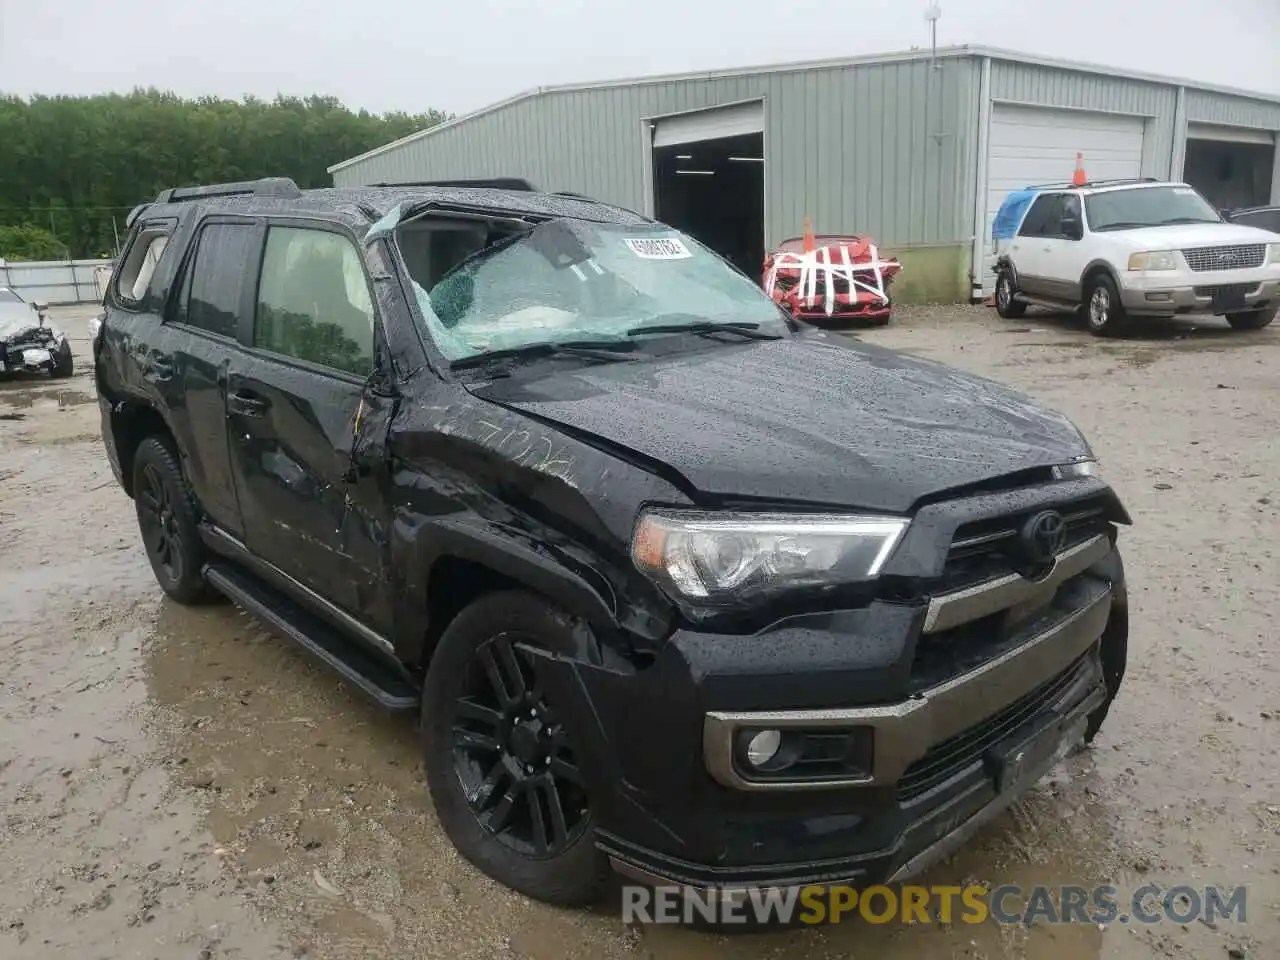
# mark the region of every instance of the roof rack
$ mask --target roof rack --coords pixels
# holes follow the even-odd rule
[[[1061,189],[1084,188],[1130,184],[1163,182],[1159,178],[1151,177],[1143,177],[1141,178],[1123,178],[1103,180],[1091,180],[1081,184],[1077,184],[1070,181],[1028,185],[1025,189],[1029,190],[1038,189]]]
[[[282,176],[248,181],[169,188],[161,191],[154,203],[167,203],[216,197],[239,196],[249,196],[288,199],[295,199],[301,197],[302,193],[294,180]]]
[[[379,182],[368,185],[374,187],[449,187],[487,189],[499,189],[524,192],[542,192],[528,180],[521,178],[499,178],[466,179],[427,181]]]

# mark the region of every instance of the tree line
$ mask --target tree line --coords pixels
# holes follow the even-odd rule
[[[0,259],[27,260],[113,256],[129,210],[166,187],[282,176],[292,177],[302,189],[332,185],[327,166],[448,118],[434,109],[421,114],[352,112],[331,96],[278,97],[273,101],[255,99],[186,98],[149,88],[122,95],[0,97]]]

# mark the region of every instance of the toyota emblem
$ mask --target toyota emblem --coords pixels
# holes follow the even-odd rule
[[[1021,551],[1026,560],[1037,565],[1051,563],[1064,545],[1066,534],[1066,524],[1061,514],[1052,510],[1046,510],[1032,516],[1025,523],[1019,537]]]

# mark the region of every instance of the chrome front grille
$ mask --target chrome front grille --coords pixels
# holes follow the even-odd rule
[[[1239,269],[1251,269],[1261,267],[1265,261],[1267,249],[1266,244],[1244,244],[1239,245],[1207,247],[1184,249],[1182,253],[1192,271],[1199,272],[1221,271]]]
[[[956,530],[942,577],[934,582],[911,669],[911,683],[913,690],[943,681],[1020,645],[1049,620],[1071,615],[1079,606],[1093,601],[1092,593],[1103,586],[1086,574],[1087,569],[1110,553],[1113,529],[1105,516],[1105,507],[1096,501],[1086,501],[1059,508],[1067,527],[1065,541],[1053,566],[1046,571],[1019,571],[1018,542],[1021,527],[1036,511],[967,524]]]

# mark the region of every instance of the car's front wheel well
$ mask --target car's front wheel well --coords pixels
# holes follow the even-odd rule
[[[144,404],[119,406],[111,412],[111,425],[120,464],[124,488],[129,495],[133,497],[133,467],[135,454],[140,444],[149,436],[161,436],[168,445],[173,446],[173,438],[167,424],[154,407]]]
[[[419,666],[426,668],[443,634],[455,617],[473,602],[486,594],[511,589],[524,589],[524,585],[481,564],[457,557],[447,556],[435,561],[431,568],[427,593],[427,630],[424,638]]]
[[[1087,300],[1088,294],[1093,283],[1099,278],[1104,276],[1110,278],[1114,284],[1115,278],[1110,269],[1105,265],[1100,263],[1091,265],[1087,268],[1082,278],[1081,285],[1081,296],[1082,300]]]

